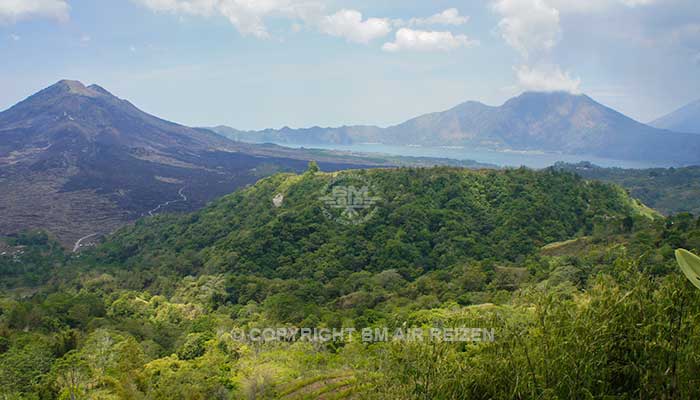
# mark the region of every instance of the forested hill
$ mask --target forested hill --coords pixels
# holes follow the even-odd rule
[[[589,162],[583,162],[575,164],[558,163],[553,166],[554,169],[571,171],[587,179],[592,179],[617,184],[628,190],[631,195],[664,215],[670,215],[688,212],[700,216],[700,166],[695,166],[679,168],[628,169],[616,168],[606,168],[594,165]]]
[[[309,171],[302,175],[280,174],[261,180],[254,186],[221,198],[199,212],[185,216],[162,216],[144,220],[117,233],[111,241],[98,250],[97,256],[100,264],[124,265],[145,270],[153,280],[174,273],[178,275],[227,272],[260,274],[269,277],[330,280],[345,272],[364,270],[375,272],[385,270],[426,271],[448,267],[467,260],[499,259],[513,261],[526,256],[544,244],[591,233],[597,223],[613,223],[641,212],[643,208],[616,186],[584,180],[572,173],[521,169],[498,171],[473,171],[449,168],[417,169],[405,168],[328,173]],[[325,202],[334,188],[368,187],[367,197],[373,198],[369,207],[358,210],[353,220]]]
[[[371,170],[322,173],[313,165],[304,175],[278,174],[218,200],[194,214],[149,217],[116,233],[100,246],[69,256],[45,234],[22,234],[0,245],[0,394],[8,398],[75,399],[151,399],[155,400],[353,398],[371,399],[700,398],[695,378],[700,367],[700,293],[682,276],[672,256],[677,247],[700,251],[700,221],[689,215],[647,218],[654,213],[629,197],[616,185],[587,181],[570,172],[549,170],[471,171],[451,168]],[[233,335],[249,329],[280,327],[397,329],[403,327],[492,327],[497,340],[483,343],[377,340],[361,341],[359,336],[326,342],[262,342]],[[368,207],[336,208],[353,185],[351,204]]]

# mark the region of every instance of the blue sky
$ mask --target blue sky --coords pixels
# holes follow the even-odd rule
[[[545,0],[402,1],[241,0],[0,0],[0,110],[65,77],[98,84],[149,112],[180,123],[199,126],[224,124],[243,129],[258,129],[266,127],[359,124],[390,125],[424,113],[443,110],[470,99],[496,105],[525,90],[565,90],[584,93],[644,123],[700,97],[700,8],[695,0]]]

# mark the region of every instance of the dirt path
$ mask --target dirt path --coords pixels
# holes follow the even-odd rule
[[[82,241],[83,241],[99,234],[100,233],[92,233],[94,234],[87,235],[77,240],[73,248],[73,251],[74,253],[78,251],[81,245]]]
[[[152,216],[162,208],[164,208],[172,204],[179,202],[186,202],[188,199],[186,195],[184,193],[185,186],[184,186],[178,191],[178,195],[181,197],[179,199],[173,200],[160,204],[156,207],[148,212],[148,216]]]

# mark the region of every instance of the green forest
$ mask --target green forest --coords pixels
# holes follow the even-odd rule
[[[575,164],[560,163],[555,164],[554,168],[574,172],[587,179],[593,179],[617,184],[629,191],[632,196],[665,215],[671,215],[683,212],[690,212],[696,215],[700,215],[700,167],[696,166],[671,168],[628,169],[620,168],[603,168],[587,162],[583,162]]]
[[[198,212],[147,217],[109,236],[102,244],[75,254],[63,249],[48,233],[28,232],[4,239],[0,252],[0,393],[2,399],[674,399],[700,399],[700,291],[683,274],[673,253],[680,248],[700,254],[700,219],[687,212],[664,216],[649,208],[616,185],[589,180],[559,168],[536,171],[527,169],[471,170],[450,167],[379,169],[324,173],[313,163],[305,174],[278,174],[216,200]],[[456,328],[460,326],[494,331],[493,341],[399,340],[362,341],[358,332],[363,329]],[[235,333],[269,327],[354,328],[356,335],[324,341],[283,340],[249,341]],[[328,198],[347,188],[364,188],[362,203],[330,203]]]

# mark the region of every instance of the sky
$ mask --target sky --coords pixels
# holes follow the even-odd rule
[[[598,101],[642,122],[650,121],[700,97],[700,6],[693,0],[147,0],[0,0],[0,111],[61,79],[79,80],[86,84],[96,83],[153,115],[192,126],[228,125],[240,129],[250,129],[367,124],[388,126],[428,112],[445,110],[470,99],[498,106],[509,98],[527,90],[583,92]]]

